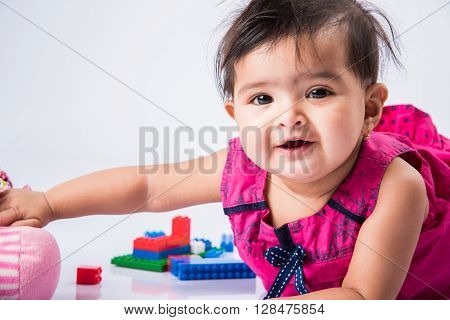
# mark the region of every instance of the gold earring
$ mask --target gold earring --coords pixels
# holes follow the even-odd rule
[[[368,125],[367,127],[368,131],[367,135],[363,136],[363,140],[367,140],[370,139],[370,132],[371,134],[370,130],[370,126]]]

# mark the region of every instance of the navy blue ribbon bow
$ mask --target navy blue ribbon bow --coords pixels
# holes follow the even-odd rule
[[[300,245],[296,245],[291,252],[277,246],[273,246],[266,250],[265,255],[266,260],[274,266],[281,268],[276,278],[267,294],[264,298],[265,299],[275,298],[280,296],[285,287],[295,273],[295,282],[294,280],[295,287],[299,294],[305,294],[309,292],[305,286],[303,280],[303,270],[302,265],[306,255],[305,250]]]

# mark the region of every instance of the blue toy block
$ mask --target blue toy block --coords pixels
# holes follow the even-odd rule
[[[226,259],[214,258],[204,259],[194,258],[187,261],[179,261],[177,267],[177,272],[176,276],[181,280],[198,280],[221,279],[255,278],[255,274],[245,263],[240,260],[232,259]]]
[[[183,246],[170,249],[158,252],[154,251],[135,249],[133,249],[133,256],[136,258],[146,259],[153,260],[158,260],[163,259],[168,257],[168,255],[187,254],[190,252],[190,245],[186,245],[188,246]]]
[[[145,237],[154,238],[162,236],[165,236],[165,233],[162,231],[146,231],[144,235]]]
[[[169,270],[173,275],[177,276],[178,272],[178,267],[181,263],[185,263],[188,262],[193,259],[197,259],[201,257],[197,255],[181,255],[179,256],[169,256],[169,259],[168,263],[170,266],[170,270]]]
[[[192,258],[188,257],[171,257],[170,260],[170,272],[175,276],[177,276],[179,273],[179,265],[182,263],[187,263]]]
[[[179,275],[179,266],[182,264],[186,263],[190,263],[191,261],[200,263],[203,259],[201,256],[193,255],[195,256],[181,256],[177,257],[172,255],[169,259],[170,271],[174,276],[178,277]],[[213,258],[209,259],[212,261],[216,261],[217,263],[217,259],[211,259]]]
[[[206,251],[203,255],[204,258],[217,258],[223,255],[224,249],[220,248],[213,248],[208,251]]]
[[[229,235],[222,234],[222,239],[220,247],[224,249],[227,252],[233,252],[233,235],[229,234]]]
[[[205,251],[207,251],[211,249],[212,248],[212,244],[210,240],[205,239],[201,238],[194,238],[195,241],[202,241],[205,245]]]
[[[217,264],[236,263],[245,263],[241,260],[236,258],[211,258],[205,259],[201,257],[194,257],[190,258],[190,263],[195,264]]]

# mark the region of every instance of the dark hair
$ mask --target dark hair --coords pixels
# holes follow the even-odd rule
[[[251,0],[245,8],[236,11],[230,27],[220,42],[215,59],[215,69],[216,83],[223,100],[232,99],[235,79],[235,64],[244,56],[262,45],[269,44],[269,49],[282,39],[288,37],[296,38],[296,56],[300,58],[299,38],[304,35],[309,36],[310,42],[316,33],[324,27],[339,26],[345,27],[347,46],[347,65],[361,82],[368,80],[372,83],[376,83],[380,67],[380,57],[383,52],[387,58],[392,58],[398,66],[402,66],[394,49],[400,52],[394,29],[386,14],[372,4],[353,0]],[[375,14],[381,16],[386,23],[388,30],[386,31],[382,23],[375,18]],[[392,40],[388,39],[390,34]]]

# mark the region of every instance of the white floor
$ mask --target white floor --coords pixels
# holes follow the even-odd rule
[[[163,273],[123,268],[109,264],[109,257],[102,266],[102,282],[97,285],[77,285],[75,281],[75,273],[76,267],[71,264],[63,264],[61,276],[57,289],[52,299],[260,299],[264,291],[259,279],[202,280],[200,281],[181,281],[167,271]]]
[[[265,291],[259,279],[204,280],[200,281],[181,281],[168,272],[163,273],[117,267],[110,264],[111,258],[117,256],[132,253],[134,239],[142,234],[147,230],[161,230],[170,235],[171,229],[171,219],[176,215],[191,215],[191,238],[205,238],[212,241],[213,246],[220,246],[221,233],[230,233],[225,222],[221,221],[222,215],[210,213],[220,211],[212,205],[205,205],[184,209],[176,212],[160,214],[142,214],[134,215],[126,219],[122,216],[113,215],[97,216],[60,220],[50,224],[46,228],[57,240],[61,254],[61,275],[53,299],[262,299]],[[76,268],[82,265],[102,266],[102,282],[98,285],[76,285]],[[235,252],[231,253],[233,257],[238,257],[235,247]]]
[[[132,239],[140,234],[139,227],[134,227],[136,221],[128,228],[121,224],[98,237],[99,231],[111,223],[111,218],[92,217],[72,220],[60,221],[49,228],[57,240],[61,251],[61,276],[53,299],[262,299],[265,292],[259,279],[202,280],[198,281],[182,281],[168,272],[162,273],[118,267],[110,263],[111,257],[132,253]],[[97,285],[76,285],[76,268],[82,265],[97,265],[102,267],[102,282]],[[235,252],[226,254],[234,257],[238,257],[235,247]],[[170,219],[164,218],[167,222],[169,224]],[[135,217],[138,221],[142,217]],[[213,243],[216,247],[218,243]],[[208,237],[214,240],[214,237]]]

